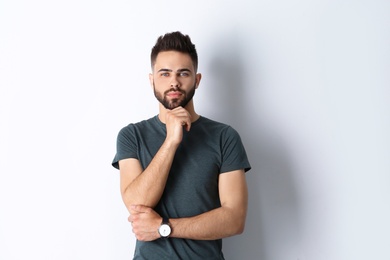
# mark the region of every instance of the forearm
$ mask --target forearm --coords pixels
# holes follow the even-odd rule
[[[225,207],[221,207],[194,217],[186,218],[170,219],[173,232],[172,231],[171,237],[199,240],[213,240],[228,237],[235,235],[240,234],[244,231],[246,214],[246,207],[237,210],[232,208]]]
[[[146,169],[142,172],[132,181],[124,187],[122,189],[122,198],[127,208],[130,209],[130,206],[136,204],[144,205],[153,208],[157,204],[161,197],[164,190],[169,173],[176,150],[177,146],[165,141]]]
[[[222,174],[219,179],[219,187],[221,207],[212,210],[192,217],[184,218],[169,218],[172,229],[170,237],[197,240],[215,240],[239,234],[243,232],[245,225],[246,214],[248,205],[248,196],[244,170],[242,169]],[[152,241],[160,237],[157,230],[161,224],[162,219],[160,215],[151,208],[143,205],[136,205],[131,208],[129,220],[132,223],[133,231],[139,241]]]

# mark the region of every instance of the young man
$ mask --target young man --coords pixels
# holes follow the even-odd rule
[[[222,251],[222,238],[242,233],[244,229],[247,207],[247,190],[245,174],[250,168],[244,147],[237,132],[231,127],[199,115],[195,111],[192,98],[201,81],[201,74],[197,73],[198,59],[196,50],[189,37],[178,32],[172,32],[159,37],[151,53],[152,72],[149,77],[155,96],[159,102],[159,114],[149,119],[124,127],[119,133],[117,141],[117,152],[112,164],[120,170],[120,187],[123,200],[130,213],[129,220],[137,240],[134,259],[160,260],[165,259],[224,259]]]

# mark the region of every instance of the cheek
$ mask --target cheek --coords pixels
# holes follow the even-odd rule
[[[156,78],[155,77],[154,82],[156,86],[160,86],[162,87],[167,85],[168,83],[169,85],[169,78]]]

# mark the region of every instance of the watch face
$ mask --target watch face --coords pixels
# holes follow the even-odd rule
[[[171,231],[171,227],[167,224],[162,224],[159,228],[159,233],[161,237],[168,237],[170,235]]]

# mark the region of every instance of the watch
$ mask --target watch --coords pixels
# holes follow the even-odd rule
[[[161,238],[168,238],[171,233],[172,230],[169,221],[169,219],[165,218],[163,218],[160,227],[158,229],[158,233],[160,234]]]

